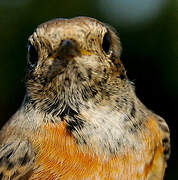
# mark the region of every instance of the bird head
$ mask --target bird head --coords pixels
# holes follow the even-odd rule
[[[28,47],[28,56],[26,80],[27,88],[27,94],[33,102],[40,103],[44,101],[51,103],[57,101],[71,101],[72,97],[77,100],[86,100],[94,96],[115,78],[122,82],[126,77],[126,72],[120,60],[121,50],[122,50],[120,40],[109,26],[94,19],[86,17],[77,17],[70,19],[55,19],[39,25],[34,32],[29,38]]]

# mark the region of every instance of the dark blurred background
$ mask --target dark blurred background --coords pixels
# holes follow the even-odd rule
[[[25,92],[24,81],[27,47],[27,41],[28,37],[33,31],[37,25],[53,18],[60,17],[70,18],[76,16],[89,16],[98,19],[115,27],[121,39],[123,47],[122,60],[126,68],[129,79],[135,83],[136,87],[136,92],[139,98],[143,101],[146,106],[166,119],[171,131],[171,137],[172,151],[167,170],[165,179],[169,180],[178,179],[178,155],[177,151],[178,145],[177,143],[178,139],[177,135],[178,119],[178,54],[178,0],[86,0],[77,0],[73,1],[61,0],[0,0],[0,90],[0,127],[4,124],[17,109],[21,104]]]

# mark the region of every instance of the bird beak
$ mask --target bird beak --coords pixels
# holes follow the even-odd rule
[[[65,40],[62,40],[60,44],[59,48],[57,52],[59,58],[71,58],[77,56],[81,55],[80,54],[80,52],[77,44],[76,41],[69,39]]]
[[[79,48],[78,44],[75,40],[69,39],[65,39],[67,40],[62,40],[60,44],[58,49],[48,58],[48,62],[52,62],[50,63],[50,67],[48,73],[48,81],[49,81],[57,75],[60,74],[64,72],[64,70],[69,62],[69,61],[74,59],[74,57],[80,56],[84,54],[87,55],[88,50],[86,53],[84,50],[80,51]]]
[[[68,40],[62,40],[57,51],[55,51],[49,59],[51,60],[55,60],[56,58],[59,59],[69,59],[73,58],[77,56],[85,55],[89,55],[88,56],[93,54],[93,53],[89,51],[82,49],[84,50],[80,50],[76,41],[71,39],[66,39]]]

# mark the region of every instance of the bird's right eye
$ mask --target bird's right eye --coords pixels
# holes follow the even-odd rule
[[[111,40],[110,36],[108,32],[106,32],[103,38],[102,47],[105,53],[108,54],[110,49],[111,44]]]
[[[38,53],[35,47],[33,47],[35,46],[30,43],[32,42],[29,42],[28,45],[28,59],[31,65],[35,65],[37,63],[38,57]]]

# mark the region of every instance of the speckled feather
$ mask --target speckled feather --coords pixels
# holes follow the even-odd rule
[[[163,119],[146,108],[135,95],[133,83],[128,80],[123,64],[120,60],[121,50],[121,44],[119,39],[110,27],[94,19],[86,17],[78,17],[70,19],[57,19],[49,21],[38,26],[34,32],[29,38],[29,46],[26,79],[26,94],[23,103],[19,109],[0,131],[0,179],[4,180],[8,179],[51,180],[71,180],[109,179],[136,180],[159,180],[163,179],[166,166],[166,162],[169,157],[170,149],[169,130],[167,124]]]

